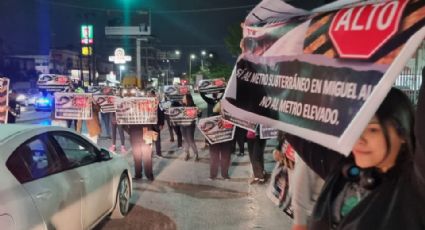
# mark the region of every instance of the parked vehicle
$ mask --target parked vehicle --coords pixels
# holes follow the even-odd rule
[[[36,99],[37,99],[42,96],[41,92],[37,89],[29,89],[27,92],[27,101],[28,105],[35,105]]]
[[[127,160],[120,156],[98,147],[86,138],[71,130],[59,127],[15,124],[1,125],[0,132],[0,179],[0,225],[2,229],[91,229],[105,217],[110,216],[120,218],[124,217],[129,209],[129,199],[132,193],[131,170]]]
[[[22,106],[28,106],[28,98],[25,92],[26,91],[20,90],[15,91],[17,92],[16,100],[17,104],[21,105]]]

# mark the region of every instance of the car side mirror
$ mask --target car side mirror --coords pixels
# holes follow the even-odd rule
[[[107,150],[103,148],[101,148],[100,153],[100,160],[102,161],[106,161],[112,159],[111,153]]]

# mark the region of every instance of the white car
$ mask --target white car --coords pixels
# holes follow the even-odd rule
[[[132,192],[131,171],[127,159],[98,147],[86,138],[69,129],[59,127],[11,124],[9,125],[0,125],[0,229],[4,230],[13,229],[91,229],[106,216],[121,218],[125,216],[129,209],[129,199]]]

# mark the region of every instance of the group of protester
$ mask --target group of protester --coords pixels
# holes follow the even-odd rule
[[[280,132],[278,139],[279,144],[273,154],[276,161],[288,169],[288,175],[294,221],[293,229],[352,229],[352,224],[357,229],[425,229],[425,222],[423,216],[425,212],[424,146],[425,128],[423,120],[418,116],[424,113],[425,90],[422,84],[415,114],[415,110],[407,95],[393,87],[355,144],[349,158],[317,144],[287,133]],[[112,141],[111,150],[116,150],[116,128],[120,132],[121,144],[121,152],[126,152],[125,145],[124,130],[128,131],[135,165],[135,179],[142,178],[142,170],[149,180],[153,180],[151,143],[155,142],[157,156],[161,156],[161,144],[160,133],[166,120],[170,131],[170,141],[177,139],[178,147],[184,146],[185,160],[190,160],[190,149],[193,153],[195,161],[199,161],[199,153],[194,139],[195,121],[185,126],[175,126],[160,105],[158,111],[158,123],[153,125],[117,125],[115,117],[102,115],[102,120],[112,127]],[[235,139],[215,144],[207,143],[210,155],[210,180],[216,180],[220,166],[222,179],[229,179],[230,156],[237,141],[241,143],[239,156],[244,154],[243,147],[246,139],[253,172],[252,183],[262,184],[267,180],[264,168],[264,152],[266,140],[260,138],[258,128],[255,132],[243,130],[238,131],[244,134],[235,135]],[[93,102],[93,118],[85,121],[89,138],[96,142],[101,130],[98,105]],[[207,116],[221,114],[220,98],[216,93],[209,98],[204,94],[200,94],[208,104]],[[181,101],[173,101],[171,106],[196,106],[191,95],[186,93]],[[55,117],[52,117],[53,124],[69,127],[70,122],[57,122]],[[77,131],[81,131],[82,120],[77,120],[76,125]],[[157,97],[154,91],[150,91],[148,96]],[[120,92],[121,96],[133,96]],[[152,137],[157,135],[158,139]]]

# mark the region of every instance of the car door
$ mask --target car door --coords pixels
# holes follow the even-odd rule
[[[82,229],[81,208],[82,208],[81,201],[82,185],[80,181],[80,177],[76,171],[66,171],[63,162],[51,144],[46,135],[40,135],[27,141],[15,150],[11,155],[16,155],[16,159],[20,159],[29,174],[23,178],[22,185],[30,195],[46,224],[49,229]]]
[[[83,201],[82,206],[83,224],[84,228],[91,227],[98,219],[106,214],[111,208],[114,202],[113,195],[115,191],[113,188],[113,171],[109,163],[104,161],[100,161],[99,150],[92,144],[83,138],[75,134],[68,132],[56,132],[52,134],[55,141],[57,141],[69,163],[70,167],[74,167],[82,177],[83,187]]]

